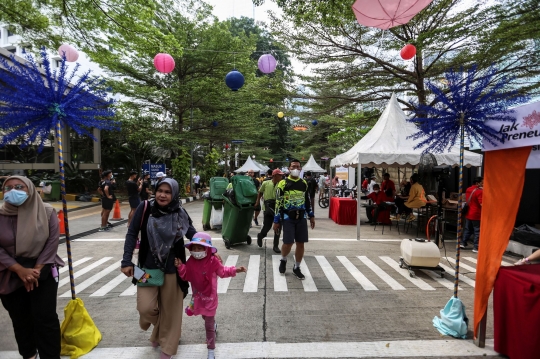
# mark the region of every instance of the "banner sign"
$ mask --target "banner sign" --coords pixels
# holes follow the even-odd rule
[[[537,145],[532,147],[531,153],[528,159],[526,166],[527,169],[540,169],[540,145]]]
[[[335,172],[336,170],[336,175],[339,179],[339,183],[341,186],[342,180],[345,180],[347,184],[348,183],[349,175],[349,171],[347,167],[336,167]]]
[[[534,103],[525,105],[514,108],[511,115],[515,120],[507,122],[499,121],[487,121],[486,124],[500,133],[503,137],[504,143],[498,143],[494,146],[484,139],[483,144],[484,151],[498,150],[500,149],[515,148],[540,144],[540,101]]]
[[[148,171],[150,174],[151,180],[155,180],[156,178],[156,174],[159,172],[161,172],[165,173],[166,169],[166,168],[165,164],[151,164],[145,163],[147,164],[143,164],[143,171]]]
[[[245,140],[231,140],[231,143],[234,144],[241,144],[245,142]]]

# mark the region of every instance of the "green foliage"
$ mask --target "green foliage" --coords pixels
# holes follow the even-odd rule
[[[171,161],[172,167],[173,176],[179,184],[180,188],[180,193],[182,194],[185,188],[189,183],[190,177],[190,162],[191,162],[189,150],[188,148],[182,148],[179,153],[177,157]]]
[[[202,176],[205,182],[209,183],[210,178],[216,176],[218,169],[218,165],[221,154],[213,147],[206,155],[204,159],[205,164],[202,171],[203,176]]]

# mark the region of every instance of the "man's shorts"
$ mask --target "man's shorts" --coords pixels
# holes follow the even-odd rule
[[[303,243],[308,242],[308,227],[306,218],[303,217],[297,220],[288,218],[282,221],[282,225],[283,241],[284,244],[292,244],[296,242],[301,242]]]
[[[141,202],[141,201],[138,195],[137,196],[129,197],[129,202],[131,210],[132,209],[136,209],[139,205]]]
[[[101,200],[102,204],[102,208],[106,210],[112,210],[114,203],[114,199],[102,198]]]

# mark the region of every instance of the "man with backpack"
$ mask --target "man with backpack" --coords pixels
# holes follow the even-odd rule
[[[315,228],[315,221],[311,206],[311,202],[308,190],[308,185],[306,181],[300,178],[301,165],[299,160],[293,159],[290,163],[290,175],[285,179],[278,183],[276,191],[276,203],[274,221],[274,231],[278,233],[281,227],[283,232],[282,259],[280,260],[279,273],[284,274],[286,270],[287,257],[291,250],[293,244],[296,244],[295,255],[295,264],[293,267],[293,274],[302,281],[305,277],[300,270],[300,266],[304,253],[304,245],[308,240],[308,231],[306,215],[309,217],[311,229]]]
[[[276,187],[282,179],[283,172],[279,169],[272,170],[272,176],[270,181],[264,180],[259,190],[256,204],[260,206],[261,198],[264,198],[264,204],[265,206],[263,222],[263,226],[261,230],[257,235],[257,243],[259,247],[262,247],[262,240],[268,233],[272,226],[275,212],[276,196]],[[281,253],[279,246],[279,242],[280,232],[274,232],[273,252],[277,253]]]
[[[466,220],[462,241],[460,245],[461,248],[466,248],[470,236],[474,234],[474,239],[473,252],[477,253],[479,244],[480,223],[482,207],[483,187],[483,177],[476,177],[473,181],[473,185],[466,190],[466,203],[463,210]]]

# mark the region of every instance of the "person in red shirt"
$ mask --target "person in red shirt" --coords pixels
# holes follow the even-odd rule
[[[394,182],[390,179],[390,174],[386,172],[383,176],[383,180],[381,184],[381,191],[385,192],[387,196],[394,198],[396,193],[396,190]]]
[[[361,199],[371,199],[374,204],[366,206],[366,213],[368,220],[365,224],[375,224],[377,221],[378,214],[380,210],[385,210],[389,207],[385,202],[391,202],[392,198],[388,197],[384,192],[380,190],[380,186],[376,184],[372,186],[374,191],[366,196],[362,196]]]
[[[474,239],[473,252],[477,253],[478,251],[480,227],[481,212],[482,208],[483,184],[483,177],[476,177],[473,181],[473,185],[466,190],[466,195],[465,199],[468,203],[468,211],[465,217],[466,219],[462,241],[460,245],[461,248],[466,248],[468,239],[474,234]]]
[[[362,183],[361,187],[362,191],[363,192],[367,192],[368,185],[369,185],[368,179],[369,178],[365,177],[363,182]]]

